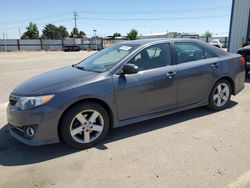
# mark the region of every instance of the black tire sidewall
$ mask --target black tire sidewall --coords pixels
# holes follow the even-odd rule
[[[86,103],[81,103],[74,106],[64,115],[62,121],[61,126],[61,130],[60,132],[63,139],[65,143],[77,149],[86,149],[92,147],[102,141],[108,132],[110,126],[110,122],[108,114],[106,110],[100,105],[96,103],[88,102],[84,102]],[[86,110],[91,110],[89,109],[93,110],[98,111],[102,116],[104,120],[104,127],[102,132],[100,136],[95,140],[89,143],[84,143],[86,144],[79,143],[73,139],[73,138],[70,133],[70,125],[74,117],[80,112]]]
[[[223,80],[219,80],[214,86],[209,96],[209,105],[208,105],[210,109],[217,111],[223,110],[223,109],[227,108],[230,102],[232,91],[232,87],[229,81],[222,79]],[[218,85],[220,84],[223,83],[227,84],[227,85],[229,89],[229,97],[227,101],[224,105],[220,107],[216,106],[213,99],[214,93]]]

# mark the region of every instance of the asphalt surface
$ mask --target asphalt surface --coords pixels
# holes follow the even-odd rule
[[[27,146],[17,141],[10,136],[6,128],[6,116],[5,112],[9,94],[14,87],[22,81],[40,73],[59,67],[73,64],[91,54],[86,52],[74,52],[70,53],[58,52],[16,52],[12,53],[0,53],[0,187],[22,188],[27,187],[85,187],[90,188],[101,187],[155,187],[195,187],[199,188],[206,187],[250,187],[250,77],[246,80],[245,89],[238,95],[233,98],[229,109],[219,112],[213,112],[204,107],[190,110],[112,130],[103,143],[91,149],[80,151],[74,150],[62,144],[58,144],[36,147]]]

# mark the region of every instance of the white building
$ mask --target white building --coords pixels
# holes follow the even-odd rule
[[[250,0],[231,0],[233,1],[232,4],[231,17],[229,35],[229,46],[228,51],[231,52],[237,52],[237,48],[238,50],[245,42],[250,41]]]

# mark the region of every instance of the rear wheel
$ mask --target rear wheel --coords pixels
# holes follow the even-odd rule
[[[209,96],[209,104],[208,106],[210,109],[218,111],[227,108],[230,102],[231,95],[232,89],[231,85],[228,81],[223,79],[223,80],[218,81],[213,88]]]
[[[103,140],[107,133],[109,128],[109,118],[108,114],[104,108],[100,105],[96,103],[82,103],[75,106],[67,112],[63,118],[61,126],[61,135],[65,142],[69,145],[75,148],[80,149],[86,149],[92,147],[98,143]]]

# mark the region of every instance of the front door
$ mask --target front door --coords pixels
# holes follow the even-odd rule
[[[177,95],[177,90],[176,73],[177,69],[176,65],[171,65],[171,57],[170,48],[169,44],[157,44],[146,48],[141,51],[131,59],[128,63],[137,65],[139,68],[139,72],[135,74],[127,75],[122,74],[120,75],[117,74],[113,76],[113,80],[115,92],[115,96],[118,113],[119,120],[123,120],[127,119],[141,116],[146,115],[175,107],[176,103]]]

